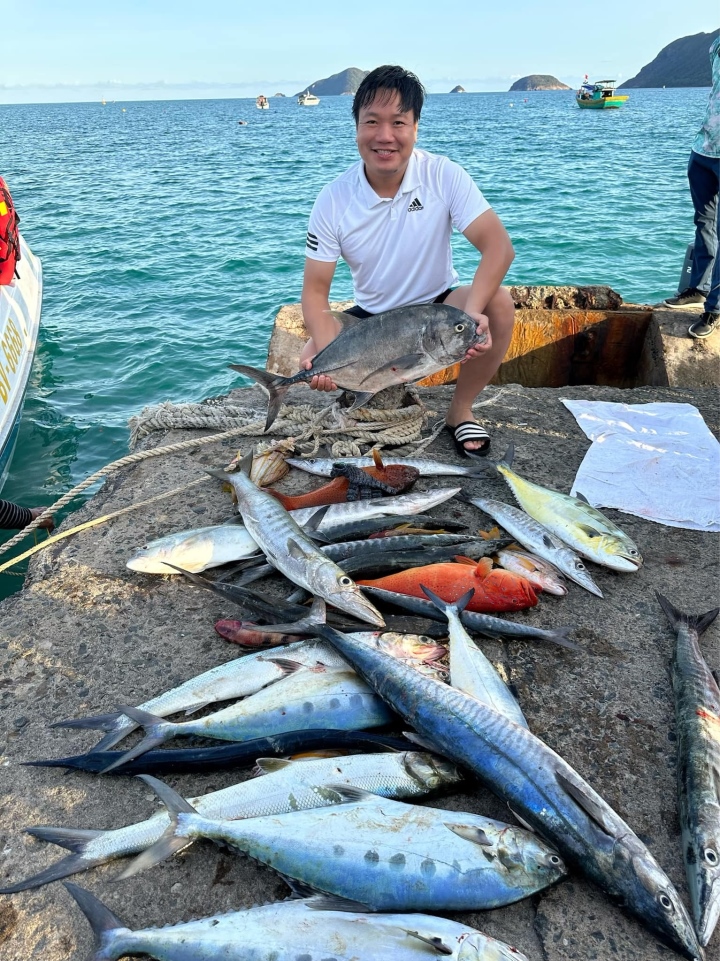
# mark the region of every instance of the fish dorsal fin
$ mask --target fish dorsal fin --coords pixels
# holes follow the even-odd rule
[[[290,766],[295,765],[293,761],[280,758],[260,758],[255,761],[262,775],[274,773],[278,771],[283,770]]]
[[[577,491],[576,492],[575,497],[579,500],[588,505],[589,506],[591,506],[590,503],[586,497],[581,492]]]
[[[578,528],[589,537],[592,538],[601,537],[602,533],[593,528],[588,525],[578,524]]]
[[[353,913],[368,913],[372,909],[366,904],[330,894],[316,894],[306,900],[306,908],[313,910],[322,910]]]
[[[309,883],[293,878],[279,871],[277,872],[279,877],[287,884],[291,891],[291,899],[309,900],[321,895],[324,893]]]
[[[379,450],[377,448],[373,448],[371,452],[370,452],[373,459],[374,465],[378,470],[383,470],[386,468]]]
[[[477,563],[475,571],[476,576],[482,578],[486,577],[493,569],[493,562],[491,557],[485,557],[480,559]]]
[[[478,562],[464,555],[456,554],[458,555],[454,555],[454,561],[459,564],[476,567]]]
[[[360,321],[367,318],[360,318],[354,315],[344,311],[330,310],[327,312],[342,325],[343,329],[348,329],[353,326],[355,326]]]
[[[478,844],[484,847],[493,847],[492,842],[480,827],[473,825],[451,824],[453,823],[443,822],[445,827],[458,836],[473,843]]]
[[[433,949],[438,955],[449,956],[454,953],[454,948],[448,945],[438,936],[433,936],[429,937],[421,934],[417,931],[407,929],[406,933],[408,937],[416,939]]]
[[[559,771],[555,771],[555,778],[560,786],[606,834],[612,837],[616,836],[616,829],[607,816],[607,812],[599,805],[595,799],[586,793],[585,786],[572,781]]]

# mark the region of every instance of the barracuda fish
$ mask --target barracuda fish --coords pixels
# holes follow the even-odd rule
[[[145,711],[123,706],[121,710],[144,728],[146,737],[106,770],[111,770],[176,736],[197,736],[225,740],[244,740],[292,730],[321,728],[358,729],[380,726],[391,722],[393,717],[381,700],[360,678],[349,670],[345,672],[318,667],[295,672],[266,688],[222,710],[193,721],[169,722]]]
[[[490,498],[478,496],[467,496],[467,501],[489,515],[520,543],[552,564],[569,578],[593,594],[602,598],[603,594],[588,572],[581,558],[559,538],[555,536],[537,520],[515,507]]]
[[[481,650],[470,637],[460,621],[460,613],[464,610],[472,596],[471,590],[454,603],[444,601],[425,586],[424,591],[433,605],[446,616],[449,625],[450,655],[450,684],[455,688],[477,699],[513,722],[527,728],[528,724],[516,700],[494,667]]]
[[[718,615],[718,607],[702,615],[688,615],[676,609],[668,599],[656,592],[656,596],[677,636],[672,668],[672,679],[675,698],[678,756],[678,788],[683,852],[693,915],[700,943],[704,946],[708,944],[720,915],[720,690],[702,655],[698,640]]]
[[[394,497],[390,496],[379,499],[370,499],[331,505],[326,510],[322,519],[318,525],[318,531],[324,534],[331,534],[334,529],[344,525],[376,518],[398,515],[412,515],[425,512],[459,494],[462,488],[432,488],[424,492],[414,491]],[[294,520],[302,526],[308,523],[316,511],[323,508],[312,507],[299,510],[292,515]]]
[[[270,904],[163,927],[131,930],[91,893],[69,882],[65,886],[89,921],[95,937],[95,952],[89,961],[115,961],[127,955],[147,954],[165,961],[224,961],[238,957],[238,945],[245,961],[315,961],[385,961],[425,961],[434,955],[446,956],[449,961],[529,961],[518,950],[457,922],[421,914],[370,914],[358,912],[358,906],[325,896]]]
[[[361,552],[338,562],[350,576],[387,575],[425,566],[452,562],[458,555],[476,561],[495,553],[497,547],[488,549],[489,542],[484,540],[476,540],[462,545],[451,545],[435,547],[425,547],[419,550],[404,550],[381,552]],[[502,541],[495,541],[495,546]]]
[[[382,799],[353,787],[325,784],[347,802],[329,808],[239,821],[214,820],[200,816],[186,801],[161,782],[144,775],[144,780],[156,791],[170,812],[171,824],[159,842],[139,855],[118,878],[126,878],[163,860],[195,838],[202,837],[231,846],[272,867],[276,871],[314,889],[357,901],[375,911],[488,909],[512,903],[555,883],[566,873],[561,859],[549,846],[528,831],[476,815],[407,804],[400,801]]]
[[[382,616],[360,590],[353,580],[319,550],[317,546],[275,498],[259,489],[248,477],[253,455],[251,451],[249,459],[243,462],[243,469],[231,474],[209,471],[212,475],[230,483],[236,494],[245,525],[271,564],[295,584],[308,590],[312,595],[321,597],[330,604],[363,621],[382,627],[384,623]]]
[[[207,818],[232,820],[280,814],[338,803],[337,793],[323,790],[322,785],[328,782],[354,786],[385,798],[418,798],[442,787],[458,783],[462,777],[453,764],[422,751],[365,755],[352,755],[327,759],[290,761],[274,758],[261,758],[256,762],[263,775],[218,791],[187,799],[199,814]],[[1,889],[0,893],[7,894],[37,888],[47,883],[76,874],[112,860],[139,853],[157,842],[169,826],[170,820],[165,811],[158,811],[148,819],[114,830],[88,830],[54,827],[34,827],[25,830],[32,836],[68,849],[73,852],[47,869],[25,880]]]
[[[392,519],[387,515],[368,519],[335,524],[330,530],[322,531],[330,543],[337,543],[345,540],[384,536],[386,531],[392,531],[398,535],[402,535],[409,529],[413,529],[413,533],[452,532],[458,533],[466,530],[466,525],[446,518],[440,519],[434,518],[426,514],[421,513],[412,515],[392,515]]]
[[[622,530],[580,495],[575,497],[557,492],[523,479],[511,469],[514,453],[514,445],[510,444],[503,458],[497,463],[488,462],[488,466],[493,466],[503,476],[520,506],[548,530],[585,557],[599,564],[621,572],[634,572],[642,565],[643,559],[636,545]]]
[[[472,631],[492,636],[505,636],[520,639],[547,641],[572,650],[582,650],[579,646],[570,641],[567,636],[573,628],[569,626],[548,630],[517,622],[512,621],[481,613],[464,610],[459,615],[462,623]],[[445,616],[441,613],[427,600],[374,587],[364,587],[365,591],[377,600],[386,602],[428,618],[445,621]]]
[[[568,593],[561,572],[548,562],[531,553],[522,551],[512,547],[497,550],[497,561],[502,567],[528,579],[536,588],[557,596],[563,596]]]
[[[138,705],[141,710],[163,718],[182,711],[188,716],[213,703],[248,697],[280,680],[300,667],[314,667],[322,663],[326,670],[348,670],[347,665],[327,642],[301,640],[286,647],[280,660],[268,656],[265,651],[242,656],[204,672],[173,689]],[[107,735],[94,747],[95,751],[104,751],[115,745],[139,725],[120,711],[86,718],[69,719],[53,723],[50,728],[95,729],[105,731]],[[323,623],[321,618],[314,623]]]
[[[418,674],[398,660],[354,641],[325,626],[321,633],[417,732],[432,748],[475,773],[526,824],[554,845],[564,860],[590,878],[668,944],[693,961],[705,957],[687,912],[670,880],[635,833],[572,767],[536,736],[470,696]]]
[[[423,458],[411,458],[397,457],[386,452],[382,455],[387,464],[398,465],[414,468],[418,470],[421,477],[436,476],[456,476],[475,477],[484,475],[486,469],[465,465],[452,464]],[[328,458],[285,458],[288,464],[299,469],[317,476],[329,477],[335,464],[348,464],[361,468],[374,465],[374,456],[369,456]]]
[[[134,553],[125,564],[128,569],[145,573],[160,574],[174,574],[173,569],[167,566],[165,561],[196,573],[260,553],[260,549],[243,524],[231,523],[211,526],[175,533],[152,541]]]
[[[265,427],[266,432],[277,417],[283,397],[291,385],[310,381],[315,375],[328,374],[340,388],[354,392],[354,402],[347,412],[361,408],[379,391],[389,386],[414,382],[446,368],[461,360],[472,346],[486,341],[486,334],[478,335],[475,321],[459,309],[445,304],[435,304],[396,308],[374,316],[370,324],[346,313],[330,311],[343,327],[333,341],[315,355],[310,370],[303,369],[288,378],[246,365],[230,364],[230,368],[259,383],[269,394],[268,412]]]

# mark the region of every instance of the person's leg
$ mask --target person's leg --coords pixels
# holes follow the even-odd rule
[[[492,347],[480,356],[462,364],[452,400],[446,415],[446,423],[452,427],[466,421],[475,421],[472,406],[476,398],[496,373],[507,351],[511,340],[514,320],[514,303],[508,289],[501,287],[490,301],[485,310],[489,323],[492,341]],[[462,286],[451,292],[443,302],[464,310],[470,290],[470,286]],[[466,441],[464,447],[471,452],[489,448],[489,441]]]
[[[717,228],[718,206],[718,168],[720,160],[696,154],[693,150],[688,167],[688,179],[692,201],[695,210],[694,221],[696,228],[693,259],[689,282],[690,286],[699,289],[705,289],[711,281],[713,266],[717,259],[718,237]]]

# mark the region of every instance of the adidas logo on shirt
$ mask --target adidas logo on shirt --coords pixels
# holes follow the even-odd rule
[[[415,198],[410,204],[408,208],[408,212],[412,212],[419,211],[424,209],[418,198]]]
[[[307,248],[313,251],[318,251],[318,237],[308,231],[307,235],[306,244]]]

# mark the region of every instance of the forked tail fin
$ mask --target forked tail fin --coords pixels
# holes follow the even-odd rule
[[[110,961],[122,957],[125,952],[120,948],[114,950],[112,944],[112,935],[116,932],[129,932],[127,926],[108,908],[93,895],[84,889],[70,882],[64,882],[64,886],[77,903],[91,926],[95,940],[94,951],[89,961]]]
[[[265,370],[239,364],[229,364],[230,368],[253,380],[266,390],[269,396],[269,400],[266,423],[264,430],[268,430],[278,415],[283,398],[290,386],[288,381],[293,379],[273,374]]]
[[[716,608],[703,614],[695,615],[684,613],[678,609],[663,595],[656,591],[656,597],[666,615],[673,630],[677,631],[681,626],[686,625],[697,632],[699,638],[715,619],[720,611],[720,608]]]

